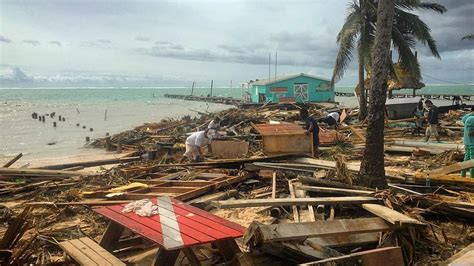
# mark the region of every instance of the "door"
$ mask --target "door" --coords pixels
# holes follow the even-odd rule
[[[307,102],[308,100],[308,84],[304,83],[306,84],[295,84],[294,86],[294,90],[296,101],[297,102]]]

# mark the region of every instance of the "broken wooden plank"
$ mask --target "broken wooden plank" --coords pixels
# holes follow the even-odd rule
[[[430,174],[429,176],[430,182],[449,183],[454,183],[468,185],[466,184],[474,185],[474,178],[461,177],[459,174]],[[428,179],[428,175],[425,173],[416,173],[414,179],[419,182],[424,182]]]
[[[88,161],[73,163],[51,165],[37,168],[39,169],[60,170],[68,168],[77,167],[81,166],[84,167],[92,167],[105,165],[116,164],[117,164],[140,161],[142,157],[138,156],[134,156],[136,157],[126,157],[122,158],[106,159],[100,160]]]
[[[394,140],[394,145],[410,147],[425,148],[441,149],[445,151],[450,150],[464,150],[464,146],[463,144],[453,143],[442,143],[430,142],[414,141],[398,140]]]
[[[336,188],[328,187],[308,186],[304,185],[299,185],[301,186],[297,186],[297,189],[314,192],[323,193],[333,194],[348,195],[363,196],[367,196],[375,193],[374,192],[374,191],[361,190],[349,189]]]
[[[468,246],[457,253],[444,262],[444,265],[453,266],[471,265],[474,261],[474,243]]]
[[[349,126],[349,127],[354,134],[360,139],[364,142],[366,142],[366,137],[357,129],[353,126]]]
[[[278,224],[262,225],[260,224],[254,227],[253,232],[246,234],[245,240],[248,245],[253,245],[258,246],[265,243],[282,241],[299,240],[316,237],[324,237],[338,235],[344,235],[388,231],[394,229],[395,227],[379,217],[375,218],[368,218],[350,219],[327,221],[304,222],[298,223]]]
[[[351,234],[346,234],[327,236],[322,237],[308,238],[311,240],[321,245],[321,246],[334,247],[358,246],[371,243],[375,243],[379,241],[379,233],[375,232],[371,233]]]
[[[276,191],[277,191],[276,187],[277,179],[277,175],[275,171],[274,171],[272,175],[272,199],[275,199],[276,197]]]
[[[32,168],[28,169],[8,168],[3,168],[0,168],[0,175],[7,176],[46,176],[67,177],[83,175],[87,175],[88,173],[76,171],[53,170],[37,169]]]
[[[470,168],[474,168],[474,159],[471,159],[471,160],[460,162],[429,171],[425,171],[423,174],[424,176],[428,176],[444,175],[456,172],[460,172],[462,170]]]
[[[14,163],[20,159],[23,155],[24,154],[20,153],[19,154],[9,161],[2,166],[3,168],[7,168],[14,164]]]
[[[350,204],[354,204],[373,203],[378,201],[378,199],[371,197],[321,197],[317,198],[289,198],[267,199],[259,199],[237,200],[215,201],[211,204],[219,208],[232,208],[251,207],[274,206],[283,206],[306,205],[329,205]]]
[[[424,223],[403,214],[394,210],[389,208],[382,205],[374,204],[363,204],[360,206],[366,210],[379,217],[395,225],[399,225],[401,226],[405,224],[418,225],[425,225]]]
[[[294,222],[300,222],[298,209],[297,205],[292,205],[293,218]],[[288,180],[288,183],[290,195],[291,199],[295,199],[295,195],[294,188],[292,181],[293,180]]]
[[[312,266],[318,266],[341,265],[353,265],[370,266],[374,265],[395,266],[405,265],[400,247],[388,247],[384,248],[381,248],[364,251],[342,256],[341,257],[331,258],[313,262],[301,264],[299,265]]]

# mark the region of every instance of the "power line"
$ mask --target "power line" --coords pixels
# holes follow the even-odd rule
[[[435,80],[443,82],[452,84],[457,85],[468,85],[470,84],[461,83],[453,82],[440,79],[424,74],[421,74],[421,75],[432,79]]]

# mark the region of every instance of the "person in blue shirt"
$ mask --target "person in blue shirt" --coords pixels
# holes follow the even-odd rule
[[[466,161],[474,159],[474,112],[472,112],[462,117],[462,121],[464,124],[464,136],[463,141],[464,139],[465,152],[464,161]],[[474,179],[474,168],[470,168],[470,177]],[[464,177],[466,176],[466,169],[465,169],[461,171],[461,176]],[[473,110],[471,111],[474,111],[474,107]]]
[[[305,109],[300,109],[300,116],[301,120],[305,122],[306,135],[307,134],[312,134],[313,146],[313,157],[317,156],[319,153],[319,143],[320,145],[319,138],[319,126],[316,119],[310,116],[309,115],[308,111]]]

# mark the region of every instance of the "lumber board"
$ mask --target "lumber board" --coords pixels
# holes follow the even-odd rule
[[[311,240],[321,245],[322,246],[333,247],[358,246],[367,244],[371,243],[375,243],[379,241],[379,233],[375,232],[375,233],[348,234],[337,235],[321,237],[310,238],[307,240]]]
[[[14,164],[14,163],[20,159],[23,155],[24,154],[20,153],[19,154],[6,163],[1,167],[6,168],[7,168]]]
[[[0,168],[0,175],[7,176],[50,176],[69,177],[74,176],[87,175],[88,173],[76,171],[53,170],[38,169],[32,168],[24,169],[26,168],[7,168],[4,167]]]
[[[233,208],[252,207],[275,206],[315,205],[331,205],[350,204],[354,204],[373,203],[378,201],[378,199],[371,197],[321,197],[317,198],[289,198],[267,199],[259,199],[237,200],[213,201],[212,203],[215,207],[222,208]]]
[[[390,231],[394,229],[395,227],[379,217],[375,218],[368,218],[350,219],[327,221],[304,222],[298,223],[259,225],[257,226],[252,236],[249,236],[249,239],[254,239],[254,243],[259,244],[282,241],[301,240],[309,238],[356,234],[364,233]]]
[[[464,150],[464,146],[463,144],[451,143],[445,143],[425,142],[414,141],[400,140],[394,140],[394,145],[410,147],[416,147],[420,148],[420,147],[424,148],[441,149],[445,151],[450,150]]]
[[[443,167],[425,172],[426,175],[431,175],[429,176],[436,175],[449,174],[451,173],[458,172],[462,170],[470,168],[474,168],[474,159],[471,159],[471,160],[460,162]]]
[[[430,174],[429,177],[431,182],[448,183],[467,184],[474,185],[474,178],[461,177],[458,173],[458,175],[440,174]],[[423,173],[419,173],[415,174],[415,180],[419,182],[425,182],[428,177],[428,176],[425,172]]]
[[[364,251],[342,256],[333,258],[330,258],[313,262],[305,263],[299,265],[311,266],[334,265],[355,265],[370,266],[374,265],[395,266],[405,265],[400,247],[387,247],[385,248],[381,248]]]
[[[349,127],[354,134],[360,139],[364,142],[366,142],[366,137],[357,129],[353,126],[349,126]]]
[[[395,225],[399,225],[401,226],[405,224],[418,225],[425,225],[425,224],[415,219],[389,208],[382,205],[374,204],[364,204],[360,205],[366,210],[379,217]]]
[[[445,265],[453,266],[470,265],[472,265],[468,263],[472,263],[474,260],[474,243],[468,246],[457,253],[444,262]]]
[[[300,221],[299,216],[298,207],[296,205],[292,205],[292,209],[294,222],[298,222]],[[290,195],[291,199],[295,199],[295,194],[294,187],[292,181],[293,180],[288,180],[288,183]]]
[[[314,192],[323,193],[334,194],[349,195],[362,196],[366,196],[374,194],[374,191],[361,190],[349,189],[327,187],[309,186],[303,185],[301,185],[296,187],[297,189]]]
[[[120,158],[108,159],[89,161],[80,162],[74,163],[63,164],[51,165],[37,168],[39,169],[60,170],[68,168],[77,167],[91,167],[104,165],[115,164],[125,163],[138,161],[142,160],[140,156],[137,156],[133,157],[128,157]]]

